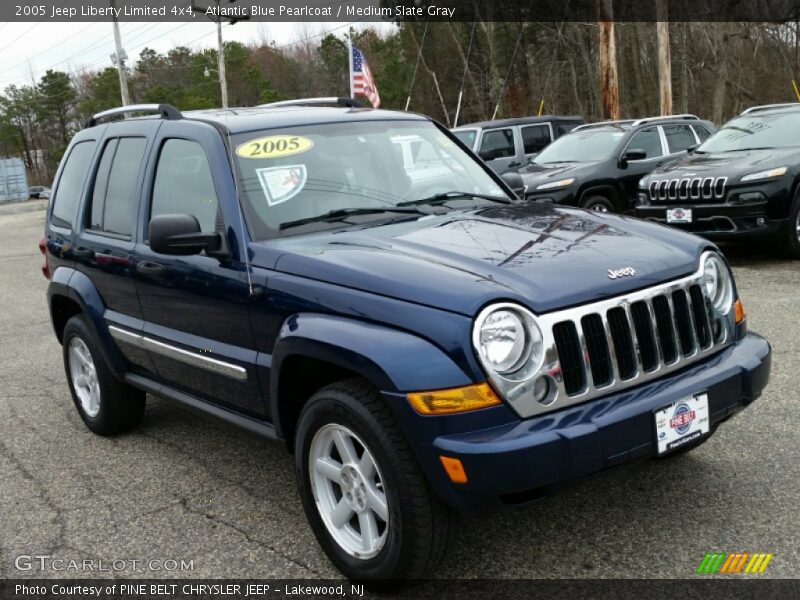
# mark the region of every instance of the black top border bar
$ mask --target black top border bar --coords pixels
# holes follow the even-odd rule
[[[121,21],[141,21],[202,22],[220,17],[228,21],[249,20],[259,22],[375,22],[379,21],[524,22],[591,22],[602,21],[629,22],[653,22],[659,20],[682,22],[787,22],[800,19],[800,0],[666,0],[668,8],[666,18],[657,18],[657,0],[277,0],[221,0],[218,10],[216,0],[116,0],[114,9],[106,0],[3,0],[0,4],[0,21],[11,22],[107,22],[114,16]]]

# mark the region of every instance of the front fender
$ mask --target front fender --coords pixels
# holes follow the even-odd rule
[[[357,373],[385,392],[401,392],[459,387],[474,383],[443,351],[427,340],[400,330],[347,318],[314,313],[306,313],[290,316],[281,328],[271,360],[270,394],[271,414],[278,415],[281,366],[284,360],[291,356],[299,355],[324,361]]]

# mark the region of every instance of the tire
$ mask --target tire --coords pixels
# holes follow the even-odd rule
[[[371,588],[387,589],[397,587],[402,579],[416,579],[431,574],[441,561],[447,549],[450,511],[434,496],[389,408],[371,385],[363,380],[354,379],[331,385],[319,391],[307,402],[300,416],[295,443],[296,470],[300,495],[309,523],[322,548],[337,568],[348,578],[366,583]],[[370,477],[369,469],[345,470],[356,461],[342,460],[339,435],[348,439],[360,464],[370,464],[364,459],[368,452],[377,468]],[[317,461],[321,457],[328,459],[338,472],[339,483],[334,483],[330,476],[310,467],[311,460]],[[376,535],[371,545],[366,545],[362,525],[370,512]],[[385,497],[387,510],[377,512],[370,507],[376,505],[369,492],[364,494],[365,488]],[[335,513],[329,508],[343,504],[347,508],[340,514],[349,519],[340,526],[334,525]],[[365,485],[358,497],[359,483]],[[351,488],[351,502],[345,497]],[[385,520],[378,516],[380,512],[387,516]]]
[[[783,235],[784,238],[783,249],[786,255],[795,260],[800,259],[800,191],[798,191],[795,196],[789,215],[789,219]]]
[[[71,318],[65,326],[62,338],[63,357],[66,375],[73,401],[78,412],[88,429],[99,435],[110,436],[134,429],[141,423],[145,407],[145,393],[121,382],[115,377],[105,362],[94,334],[83,316],[78,315]]]
[[[613,201],[605,196],[597,194],[591,194],[581,199],[580,207],[588,210],[602,212],[617,212],[617,209]]]

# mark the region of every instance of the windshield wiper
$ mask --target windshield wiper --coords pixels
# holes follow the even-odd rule
[[[454,199],[463,198],[478,198],[500,203],[509,204],[513,202],[510,198],[479,193],[456,191],[450,191],[436,194],[425,198],[397,203],[399,207],[424,204],[442,204]]]
[[[315,216],[286,222],[279,225],[278,229],[282,230],[315,222],[332,222],[345,219],[352,216],[386,213],[389,212],[428,215],[433,213],[418,208],[398,206],[393,207],[379,208],[353,208],[337,209]]]
[[[753,131],[749,129],[731,125],[728,126],[724,128],[727,129],[731,129],[749,134],[753,134],[754,132]]]

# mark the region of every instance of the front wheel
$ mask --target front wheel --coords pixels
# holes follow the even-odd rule
[[[431,573],[444,556],[447,544],[449,512],[433,495],[390,411],[376,390],[365,381],[351,380],[323,388],[308,401],[301,414],[295,442],[296,469],[300,494],[307,517],[320,545],[339,570],[351,579],[373,582],[423,577]],[[392,584],[384,581],[382,588]]]
[[[607,197],[600,195],[591,195],[581,200],[580,207],[590,211],[603,212],[616,212],[616,208],[613,202]]]

